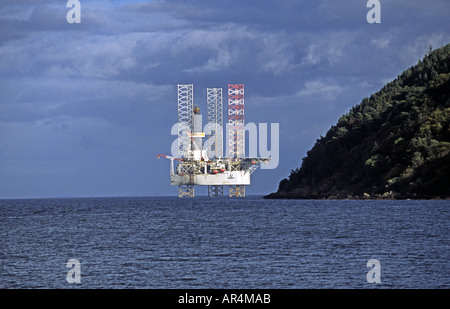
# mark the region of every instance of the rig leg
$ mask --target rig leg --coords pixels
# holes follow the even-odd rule
[[[229,188],[229,197],[245,197],[245,185],[230,185]]]
[[[193,198],[194,196],[194,185],[179,185],[179,198]]]
[[[208,193],[209,197],[218,197],[223,196],[223,186],[219,185],[212,185],[208,186]]]

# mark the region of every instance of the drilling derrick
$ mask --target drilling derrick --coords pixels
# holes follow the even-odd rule
[[[193,131],[193,85],[188,83],[187,85],[177,85],[178,91],[178,156],[187,160],[192,159],[193,157],[191,134]],[[194,185],[186,183],[188,184],[179,184],[179,197],[194,197]],[[189,164],[187,164],[177,168],[177,174],[181,170],[181,174],[189,173],[193,166]]]
[[[229,114],[228,122],[229,126],[228,130],[229,138],[229,158],[241,158],[245,157],[245,146],[244,123],[244,84],[237,84],[235,85],[228,85],[228,116]]]
[[[208,121],[210,132],[211,150],[208,154],[210,158],[214,157],[219,159],[223,157],[223,120],[222,97],[222,88],[207,88],[207,113]]]
[[[210,150],[208,154],[209,158],[222,159],[223,155],[223,123],[222,92],[222,88],[207,88],[207,115],[210,134],[210,138],[207,140],[210,142],[209,147]],[[208,185],[208,196],[214,197],[223,196],[223,185]]]
[[[244,102],[244,84],[238,84],[228,85],[228,125],[227,134],[228,158],[223,157],[223,119],[222,88],[207,88],[207,124],[203,132],[202,117],[199,106],[193,104],[193,85],[189,84],[177,85],[178,93],[178,157],[162,155],[157,156],[171,160],[170,171],[170,183],[179,187],[179,197],[194,197],[194,185],[208,186],[208,195],[214,197],[223,195],[223,186],[229,185],[229,197],[245,197],[245,185],[250,185],[250,176],[256,169],[259,163],[267,163],[271,158],[245,158]],[[204,144],[205,133],[208,138]],[[174,160],[178,162],[175,170]]]
[[[181,158],[189,158],[192,154],[192,145],[191,141],[190,134],[193,130],[193,85],[178,85],[178,156]]]
[[[228,84],[228,116],[229,152],[229,159],[235,159],[231,163],[231,170],[236,171],[240,169],[240,160],[236,160],[236,159],[245,157],[245,142],[244,119],[244,84]],[[229,186],[229,197],[238,197],[245,196],[245,186],[242,184],[238,184]]]

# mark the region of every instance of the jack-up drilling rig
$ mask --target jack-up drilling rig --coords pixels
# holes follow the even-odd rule
[[[208,195],[212,197],[223,196],[223,186],[229,186],[229,197],[245,197],[245,186],[251,183],[251,175],[261,163],[268,163],[271,158],[245,157],[244,103],[244,84],[228,84],[228,123],[226,127],[228,151],[228,157],[223,156],[223,102],[222,88],[207,88],[207,117],[208,123],[203,132],[202,117],[199,106],[193,104],[193,84],[177,84],[178,94],[178,153],[177,157],[158,154],[158,158],[163,157],[170,160],[170,184],[179,186],[178,197],[194,197],[194,185],[208,186]],[[209,137],[205,144],[201,143],[205,137]],[[174,161],[178,162],[175,169]]]

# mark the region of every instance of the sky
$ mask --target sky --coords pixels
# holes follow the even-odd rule
[[[171,128],[177,121],[177,84],[194,84],[194,103],[199,105],[206,119],[206,87],[221,87],[226,90],[228,84],[241,83],[245,84],[245,122],[279,124],[279,164],[275,169],[256,170],[252,176],[252,185],[246,188],[246,195],[266,194],[276,191],[280,181],[301,164],[302,159],[320,136],[325,134],[340,117],[424,56],[430,46],[437,48],[450,42],[450,2],[446,0],[380,0],[381,23],[368,23],[366,16],[371,9],[365,0],[275,0],[251,1],[164,0],[157,1],[129,0],[113,1],[80,0],[81,23],[68,23],[66,16],[69,11],[66,0],[0,0],[0,198],[178,195],[178,188],[170,185],[168,160],[156,158],[158,154],[170,154],[172,142],[177,138],[171,134]],[[207,195],[207,189],[196,186],[196,195]]]

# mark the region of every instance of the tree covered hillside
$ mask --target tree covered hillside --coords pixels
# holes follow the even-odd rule
[[[344,115],[329,130],[324,137],[320,137],[312,148],[303,159],[300,167],[292,171],[288,178],[281,181],[277,192],[270,194],[265,198],[346,198],[350,197],[395,198],[443,198],[450,197],[450,44],[430,52],[414,66],[409,68],[379,91],[367,98]]]

